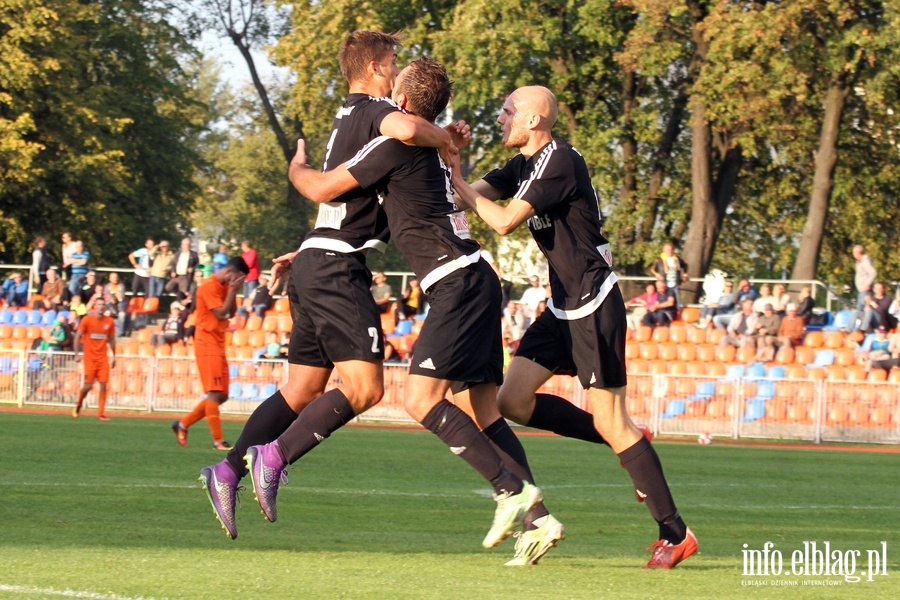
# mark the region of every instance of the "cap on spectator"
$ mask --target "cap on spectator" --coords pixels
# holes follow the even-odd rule
[[[876,331],[879,333],[885,333],[887,332],[887,328],[883,325],[882,325],[878,327]]]
[[[788,311],[793,310],[797,310],[797,305],[794,303],[788,303],[786,307],[787,312]]]

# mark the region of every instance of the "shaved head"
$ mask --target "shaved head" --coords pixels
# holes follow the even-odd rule
[[[535,115],[541,117],[542,121],[546,122],[546,129],[549,130],[556,123],[558,111],[556,99],[554,95],[548,88],[541,86],[526,86],[517,89],[513,94],[513,102],[518,110],[529,115]]]

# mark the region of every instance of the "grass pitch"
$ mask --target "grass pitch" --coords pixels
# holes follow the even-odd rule
[[[588,598],[827,598],[900,597],[898,454],[665,443],[655,443],[681,512],[700,540],[700,552],[671,572],[641,570],[657,530],[646,508],[635,501],[629,478],[609,449],[554,437],[522,436],[533,470],[551,511],[566,525],[567,538],[534,568],[503,567],[513,552],[513,539],[489,552],[479,546],[494,514],[488,485],[429,432],[346,427],[290,469],[290,483],[279,492],[279,521],[266,523],[248,489],[237,512],[239,536],[234,542],[224,537],[196,480],[200,468],[224,458],[213,448],[204,422],[191,429],[189,449],[176,445],[167,420],[117,417],[103,424],[89,414],[76,421],[67,415],[0,413],[3,497],[0,501],[0,598],[187,599],[375,598],[379,599]],[[788,569],[792,553],[811,541],[842,552],[861,551],[855,574],[866,569],[866,551],[888,547],[884,574],[854,584],[838,576],[745,576],[742,551],[774,543]],[[225,422],[226,439],[236,440],[242,424]]]

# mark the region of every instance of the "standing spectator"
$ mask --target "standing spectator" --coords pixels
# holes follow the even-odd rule
[[[755,360],[762,362],[768,362],[774,360],[776,339],[781,323],[781,319],[775,311],[772,302],[765,305],[763,315],[758,318],[753,336],[757,349]]]
[[[674,289],[669,288],[665,280],[659,279],[656,284],[657,291],[656,293],[657,297],[655,302],[647,307],[647,312],[642,319],[642,324],[653,327],[660,326],[666,326],[676,318],[678,306],[676,294]]]
[[[176,252],[173,258],[173,264],[171,268],[171,277],[164,287],[165,291],[169,293],[178,292],[179,298],[186,294],[193,277],[194,272],[199,262],[199,257],[197,253],[191,249],[191,242],[190,238],[183,238],[178,252]]]
[[[108,283],[104,286],[105,296],[114,309],[113,315],[116,321],[117,332],[117,336],[123,336],[125,331],[127,302],[125,288],[124,284],[120,280],[119,274],[115,272],[111,272],[108,277]]]
[[[174,261],[174,253],[170,252],[169,242],[163,239],[159,244],[152,256],[152,261],[150,269],[150,274],[149,297],[158,297],[162,295],[165,287],[167,278],[172,269]]]
[[[877,271],[874,266],[871,259],[865,252],[864,246],[860,245],[855,245],[852,249],[852,254],[855,260],[855,271],[854,282],[857,292],[857,318],[861,318],[864,311],[867,305],[866,299],[871,293],[873,285],[877,276]]]
[[[391,304],[392,288],[387,282],[384,272],[376,272],[373,277],[373,284],[371,290],[372,295],[374,299],[379,313],[385,314],[389,311]]]
[[[145,241],[144,247],[137,249],[128,255],[128,259],[135,270],[131,288],[132,294],[136,296],[142,293],[146,296],[150,296],[150,269],[156,249],[155,243],[153,239],[148,237]]]
[[[76,250],[75,244],[71,232],[66,231],[61,234],[61,239],[62,245],[61,250],[63,274],[67,280],[71,280],[72,273],[71,270],[72,262],[71,258]]]
[[[796,307],[797,316],[803,319],[804,325],[808,324],[813,314],[814,301],[811,295],[811,287],[805,284],[801,289]]]
[[[192,313],[196,304],[196,294],[199,287],[205,279],[203,272],[196,270],[193,279],[186,292],[176,299],[183,307],[185,315]]]
[[[7,307],[23,307],[27,306],[29,291],[29,283],[20,271],[13,271],[4,282],[2,288]]]
[[[42,237],[37,237],[34,242],[35,248],[32,255],[31,280],[35,285],[35,290],[40,291],[47,279],[47,272],[51,265],[49,253],[46,247],[46,240]]]
[[[880,326],[884,326],[888,328],[893,328],[896,324],[889,312],[891,301],[890,296],[886,294],[883,282],[876,282],[873,286],[873,293],[866,298],[865,309],[859,325],[859,329],[866,333]]]
[[[898,289],[894,299],[891,303],[888,310],[888,314],[892,317],[894,322],[896,323],[900,322],[900,289]]]
[[[47,280],[40,289],[41,300],[35,302],[34,308],[48,310],[58,310],[64,305],[63,296],[66,290],[64,283],[58,274],[56,268],[51,266],[46,273]]]
[[[780,347],[795,347],[801,344],[805,330],[806,322],[799,316],[797,304],[789,303],[786,310],[786,315],[781,321],[778,331],[776,345]]]
[[[522,296],[519,301],[520,307],[528,325],[536,318],[536,312],[539,302],[546,300],[547,297],[545,289],[541,286],[540,278],[536,275],[529,276],[529,287],[524,291]]]
[[[527,323],[521,310],[521,305],[516,302],[509,302],[503,315],[502,330],[504,338],[509,338],[513,343],[517,343],[524,333],[527,327]]]
[[[116,359],[116,347],[115,324],[112,318],[105,314],[104,300],[100,298],[95,301],[94,311],[82,318],[74,339],[74,354],[76,362],[81,360],[82,338],[84,354],[84,384],[79,393],[76,405],[73,409],[72,416],[78,418],[86,396],[91,390],[95,381],[99,383],[98,419],[102,421],[110,420],[105,415],[105,409],[110,369],[115,367]],[[108,356],[107,345],[112,353],[111,361]]]
[[[251,311],[260,317],[264,316],[266,311],[271,308],[273,301],[267,286],[268,280],[266,275],[260,274],[257,287],[253,289],[249,296],[245,297],[242,305],[238,309],[238,314],[242,316],[247,317]]]
[[[424,297],[422,294],[418,279],[415,277],[411,277],[408,283],[408,287],[404,291],[400,300],[400,306],[399,311],[406,319],[411,319],[424,311]]]
[[[724,282],[722,294],[719,297],[705,303],[700,310],[700,319],[696,325],[701,328],[706,328],[715,316],[734,313],[735,307],[735,295],[733,291],[733,282],[729,280]]]
[[[252,246],[250,241],[244,240],[241,244],[241,257],[247,265],[249,270],[244,281],[243,293],[244,297],[249,296],[253,289],[257,287],[260,273],[260,267],[257,252]]]
[[[657,259],[651,269],[651,272],[656,278],[665,280],[667,287],[675,293],[677,303],[678,297],[678,287],[688,279],[687,272],[687,265],[683,259],[675,254],[674,249],[674,245],[667,241],[663,246],[661,255]]]
[[[71,267],[71,278],[68,285],[69,291],[73,294],[77,293],[83,285],[83,282],[89,270],[90,252],[84,249],[83,241],[79,240],[74,241],[74,252],[70,255]]]
[[[729,323],[726,329],[727,333],[721,340],[719,345],[724,346],[731,345],[739,348],[747,346],[752,346],[754,342],[753,336],[759,316],[753,309],[753,300],[744,300],[741,304],[741,311],[731,316]]]
[[[217,272],[226,265],[229,259],[227,252],[227,247],[223,244],[218,244],[218,251],[213,256],[211,260],[213,273]]]

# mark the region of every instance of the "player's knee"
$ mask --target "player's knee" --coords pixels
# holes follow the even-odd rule
[[[520,400],[511,394],[503,393],[501,387],[501,391],[498,395],[497,400],[500,413],[503,417],[523,425],[527,424],[529,416],[526,412],[525,408]]]

